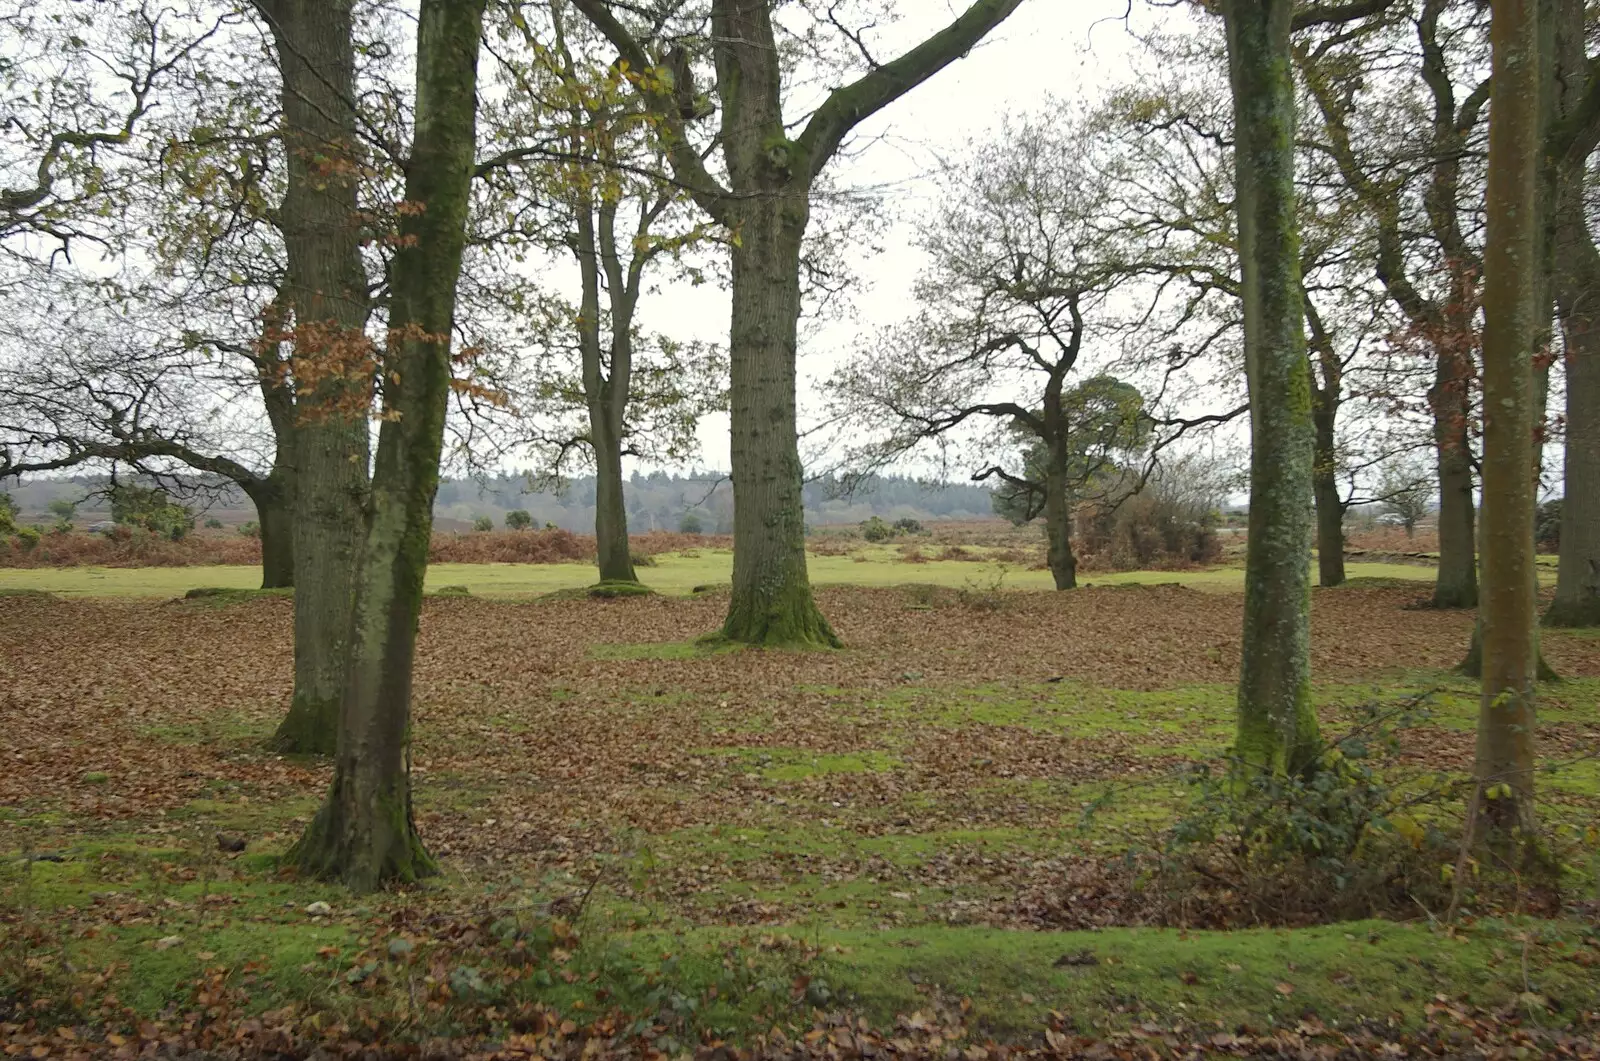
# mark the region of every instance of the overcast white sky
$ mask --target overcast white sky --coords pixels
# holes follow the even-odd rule
[[[881,241],[882,254],[860,256],[856,266],[864,282],[856,298],[857,318],[803,333],[800,364],[802,425],[817,406],[817,381],[827,376],[857,334],[903,319],[911,312],[911,284],[923,262],[921,252],[911,244],[911,221],[932,200],[931,180],[941,158],[958,157],[967,145],[990,134],[1003,114],[1039,111],[1052,98],[1075,101],[1091,98],[1106,86],[1126,79],[1137,44],[1121,19],[1128,10],[1127,0],[1025,0],[1017,11],[980,46],[859,128],[855,155],[838,161],[835,178],[848,186],[884,187],[897,224]],[[647,304],[645,326],[680,335],[726,340],[727,312],[725,292],[679,288],[664,293]],[[961,8],[947,0],[900,0],[901,20],[881,34],[880,58],[899,54],[953,19]],[[701,427],[702,465],[725,469],[730,466],[726,416],[710,417]],[[1143,3],[1133,4],[1133,26],[1141,31],[1162,15]]]

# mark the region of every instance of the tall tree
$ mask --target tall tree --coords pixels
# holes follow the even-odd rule
[[[1432,602],[1438,607],[1471,607],[1478,601],[1472,433],[1478,287],[1482,271],[1481,255],[1470,237],[1476,178],[1470,164],[1490,92],[1487,78],[1457,84],[1473,68],[1452,50],[1469,47],[1478,30],[1469,12],[1463,25],[1452,25],[1453,0],[1422,0],[1413,19],[1409,4],[1376,4],[1375,18],[1359,29],[1296,42],[1295,58],[1322,124],[1310,134],[1337,164],[1346,187],[1365,208],[1375,229],[1374,273],[1409,323],[1411,338],[1432,357],[1434,372],[1427,398],[1433,424],[1439,494],[1440,563]],[[1396,84],[1364,76],[1376,56],[1398,65],[1405,78]],[[1413,135],[1418,117],[1428,125],[1425,135]],[[1420,87],[1420,99],[1410,101],[1412,81]],[[1407,50],[1406,28],[1415,47]],[[1369,111],[1367,126],[1356,124]]]
[[[1563,89],[1559,116],[1547,150],[1556,169],[1554,292],[1563,338],[1566,391],[1564,479],[1557,582],[1554,600],[1543,618],[1547,626],[1600,627],[1600,254],[1587,218],[1588,162],[1600,137],[1600,78],[1592,77],[1585,49],[1585,5],[1579,0],[1561,0],[1556,28],[1558,80]]]
[[[830,92],[793,140],[784,113],[785,54],[776,41],[771,0],[712,0],[709,10],[727,185],[715,180],[684,135],[685,114],[698,114],[686,61],[666,69],[618,19],[607,0],[573,1],[613,44],[638,77],[636,85],[667,131],[675,175],[705,211],[731,232],[732,318],[730,332],[732,467],[736,503],[733,591],[722,635],[737,642],[837,645],[838,639],[814,602],[807,574],[796,403],[796,360],[801,299],[800,257],[810,215],[813,186],[856,126],[963,55],[1016,8],[1022,0],[976,0],[951,24],[895,60],[875,65],[858,80]]]
[[[1532,359],[1542,311],[1538,303],[1539,195],[1542,143],[1544,82],[1541,40],[1541,0],[1494,0],[1491,25],[1493,102],[1490,114],[1484,294],[1483,606],[1482,611],[1483,672],[1475,770],[1488,822],[1501,831],[1520,826],[1530,836],[1534,822],[1533,787],[1537,658],[1533,527],[1536,481],[1532,475],[1535,421]]]
[[[360,514],[367,485],[371,391],[371,345],[367,337],[368,282],[361,254],[362,231],[356,193],[362,164],[357,127],[352,0],[256,0],[256,7],[271,29],[281,77],[282,122],[287,175],[280,215],[287,267],[282,302],[267,313],[284,323],[277,338],[291,342],[295,408],[286,429],[294,518],[296,679],[291,707],[271,742],[284,751],[331,754],[337,742],[337,721],[354,592],[353,580],[362,527]]]
[[[324,804],[287,857],[309,874],[338,879],[360,891],[429,874],[435,867],[414,828],[409,771],[410,707],[414,655],[448,402],[452,384],[451,351],[457,288],[465,242],[475,155],[477,66],[482,37],[484,0],[422,0],[417,29],[415,130],[406,176],[397,252],[392,262],[389,334],[379,376],[384,408],[359,565],[348,672],[342,700],[334,778]]]
[[[1246,371],[1250,394],[1252,454],[1244,626],[1235,753],[1246,767],[1275,772],[1302,772],[1313,767],[1319,750],[1317,722],[1310,696],[1310,593],[1308,561],[1312,538],[1312,401],[1304,334],[1294,182],[1295,90],[1290,49],[1293,8],[1291,0],[1226,0],[1223,5],[1235,116],[1235,181],[1243,293]]]

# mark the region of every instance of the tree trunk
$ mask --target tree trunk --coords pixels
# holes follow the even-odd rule
[[[1236,131],[1235,162],[1244,305],[1246,367],[1251,409],[1252,457],[1245,610],[1235,753],[1246,769],[1299,773],[1314,769],[1320,746],[1310,695],[1310,573],[1313,436],[1311,389],[1304,334],[1294,199],[1294,151],[1295,102],[1289,37],[1293,4],[1288,0],[1224,0]]]
[[[796,404],[796,347],[801,298],[798,262],[809,210],[804,188],[783,190],[747,204],[740,212],[739,240],[732,249],[731,385],[730,390],[732,478],[735,493],[733,599],[721,633],[729,640],[751,644],[837,646],[841,644],[815,603],[808,578],[805,550],[801,463],[798,448]]]
[[[477,58],[482,34],[483,0],[422,0],[418,18],[415,137],[406,176],[406,201],[419,207],[404,214],[392,268],[391,328],[385,365],[385,418],[381,428],[357,590],[348,676],[342,701],[334,778],[326,801],[287,858],[310,875],[342,880],[356,891],[367,891],[389,882],[413,880],[436,869],[414,828],[409,771],[409,736],[412,671],[451,378],[450,345],[471,188],[475,146]]]
[[[1484,297],[1483,601],[1481,606],[1483,670],[1475,775],[1486,797],[1481,801],[1486,822],[1503,837],[1515,827],[1531,840],[1533,828],[1534,702],[1537,669],[1535,573],[1532,532],[1535,504],[1532,468],[1534,439],[1532,358],[1537,329],[1538,186],[1543,122],[1539,0],[1495,0],[1491,31],[1494,102],[1490,118]]]
[[[1554,601],[1543,618],[1546,625],[1558,627],[1600,627],[1600,255],[1585,221],[1582,161],[1563,178],[1557,232],[1555,287],[1565,340],[1565,365],[1567,385],[1563,491],[1557,584]]]
[[[287,153],[287,182],[280,217],[287,255],[286,299],[293,312],[293,371],[296,401],[289,445],[294,477],[295,687],[290,709],[270,744],[285,753],[332,754],[336,741],[336,717],[350,623],[355,559],[361,536],[361,505],[367,482],[370,386],[365,330],[368,308],[367,279],[361,258],[356,176],[358,154],[354,91],[354,50],[351,0],[260,0],[272,31],[282,77],[283,124]]]
[[[631,556],[621,461],[620,426],[609,423],[606,406],[609,395],[601,395],[601,402],[590,401],[591,432],[596,466],[596,494],[595,527],[600,581],[637,582],[637,577]]]
[[[1313,409],[1315,440],[1313,464],[1313,491],[1316,511],[1319,584],[1324,587],[1338,586],[1346,581],[1343,526],[1344,506],[1336,480],[1335,415],[1320,402]]]
[[[1047,563],[1052,574],[1055,590],[1076,589],[1076,562],[1071,543],[1071,507],[1064,473],[1053,466],[1047,476],[1045,510],[1047,545]]]
[[[294,587],[294,502],[290,474],[275,468],[267,478],[246,489],[257,511],[257,522],[262,558],[262,588],[267,590]]]
[[[1435,384],[1429,395],[1433,410],[1440,501],[1438,515],[1439,565],[1432,604],[1438,608],[1471,608],[1478,604],[1474,486],[1469,436],[1470,398],[1466,373],[1456,355],[1440,353]]]

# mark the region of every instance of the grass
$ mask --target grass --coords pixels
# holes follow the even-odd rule
[[[503,1012],[533,998],[577,1018],[600,1010],[674,1014],[697,1039],[808,1027],[813,1009],[849,1008],[879,1022],[966,996],[977,1033],[1025,1039],[1057,1012],[1083,1034],[1178,1021],[1213,1031],[1369,1020],[1415,1026],[1438,995],[1560,1026],[1597,1000],[1591,969],[1569,959],[1593,951],[1592,930],[1566,919],[1512,923],[1485,918],[1448,933],[1427,924],[1366,921],[1289,930],[1186,931],[1110,926],[1087,932],[1105,901],[1074,874],[1149,849],[1195,799],[1178,770],[1216,755],[1232,737],[1237,602],[1173,590],[1019,595],[999,612],[950,603],[918,610],[908,593],[830,591],[822,600],[850,647],[840,653],[720,652],[695,639],[716,607],[691,600],[456,601],[425,614],[417,672],[412,755],[417,823],[445,873],[417,891],[365,897],[280,872],[277,861],[327,791],[326,764],[273,755],[260,747],[281,709],[290,663],[282,603],[246,594],[226,608],[131,601],[16,601],[4,613],[26,648],[11,676],[18,716],[0,749],[15,767],[0,778],[0,1005],[28,977],[57,986],[111,967],[118,996],[147,1018],[186,1000],[197,977],[218,966],[251,990],[251,1013],[285,1007],[448,1033],[475,1026],[468,1002]],[[1318,596],[1316,703],[1328,734],[1344,731],[1364,706],[1432,692],[1434,717],[1407,736],[1410,768],[1462,773],[1470,762],[1477,686],[1444,670],[1470,630],[1470,614],[1403,611],[1414,592],[1401,588]],[[1541,755],[1572,763],[1539,778],[1542,818],[1590,860],[1568,877],[1580,899],[1593,895],[1600,769],[1590,756],[1600,674],[1595,640],[1552,632],[1546,645],[1572,668],[1572,679],[1540,690]],[[851,574],[928,583],[936,565],[842,560]],[[518,578],[564,573],[589,586],[590,568],[504,568]],[[113,572],[194,585],[193,568]],[[703,557],[683,561],[682,583],[715,580]],[[458,585],[501,568],[440,571],[438,585]],[[217,848],[219,830],[249,842],[237,858]],[[461,987],[451,998],[427,996],[429,978]],[[398,934],[417,947],[409,959],[386,951]],[[1238,572],[1195,572],[1217,590]],[[419,1019],[414,992],[440,1004]],[[669,556],[646,579],[674,571]]]
[[[258,567],[221,567],[0,569],[0,593],[34,590],[70,596],[179,597],[194,589],[249,590],[260,586]],[[819,585],[893,586],[918,583],[981,592],[997,585],[1006,589],[1050,589],[1050,573],[978,561],[930,561],[915,564],[903,563],[893,549],[874,548],[864,563],[847,556],[811,556],[808,563],[812,582]],[[513,564],[438,564],[428,567],[428,592],[464,591],[474,597],[529,598],[564,591],[583,590],[595,584],[593,568],[586,564],[517,565]],[[656,592],[684,596],[700,585],[729,583],[732,569],[731,551],[700,549],[692,556],[662,554],[653,567],[639,569],[641,583]],[[1177,585],[1222,592],[1242,590],[1243,569],[1232,566],[1180,572],[1142,571],[1082,575],[1084,585]],[[1350,563],[1346,566],[1351,579],[1426,582],[1434,577],[1432,567],[1375,563]]]

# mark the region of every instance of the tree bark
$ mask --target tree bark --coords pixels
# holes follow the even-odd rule
[[[263,0],[259,5],[271,25],[282,78],[283,123],[287,154],[287,182],[281,213],[287,258],[286,299],[293,312],[295,407],[289,430],[294,479],[295,685],[290,710],[270,742],[278,751],[326,755],[334,752],[338,701],[342,684],[352,607],[355,560],[362,534],[361,507],[368,481],[370,373],[366,366],[367,279],[361,257],[356,175],[357,145],[351,0]]]
[[[1081,331],[1075,327],[1069,353],[1056,363],[1047,380],[1042,408],[1043,443],[1046,449],[1045,492],[1045,512],[1047,547],[1047,562],[1057,591],[1076,589],[1076,562],[1071,543],[1071,499],[1068,484],[1070,456],[1067,424],[1063,409],[1063,391],[1066,374],[1076,360]],[[1076,302],[1073,319],[1077,319]]]
[[[1235,753],[1247,770],[1301,773],[1314,769],[1321,748],[1310,696],[1310,573],[1313,436],[1311,391],[1305,341],[1294,198],[1295,101],[1289,38],[1293,5],[1289,0],[1224,0],[1236,133],[1235,162],[1244,309],[1246,367],[1250,398],[1252,437],[1251,491],[1244,622]]]
[[[599,576],[602,582],[637,582],[637,576],[632,560],[624,492],[619,433],[620,425],[614,425],[603,404],[610,394],[605,394],[600,403],[590,402],[590,416],[596,468],[596,502],[595,523]]]
[[[294,587],[294,507],[291,474],[276,468],[268,478],[246,487],[245,491],[255,505],[262,558],[262,588],[268,590]]]
[[[1432,604],[1436,608],[1471,608],[1478,604],[1474,481],[1469,437],[1470,401],[1466,379],[1452,354],[1439,354],[1436,381],[1429,398],[1433,408],[1437,475],[1440,494],[1438,517],[1439,563]]]
[[[805,189],[784,189],[779,185],[768,198],[753,201],[740,210],[739,240],[732,251],[732,319],[730,351],[731,445],[735,548],[732,600],[721,634],[729,640],[753,644],[839,646],[839,640],[815,604],[809,581],[805,551],[802,469],[798,448],[796,401],[796,348],[801,299],[798,262],[809,209]]]
[[[412,671],[451,378],[450,347],[467,220],[475,150],[477,58],[482,36],[483,0],[422,0],[418,18],[415,137],[406,177],[406,200],[417,208],[403,213],[400,244],[392,265],[391,327],[384,367],[385,418],[381,428],[359,574],[348,674],[342,701],[334,779],[325,803],[287,858],[308,874],[341,880],[357,892],[415,879],[436,869],[414,828],[409,771],[409,736]]]
[[[1533,787],[1537,655],[1533,532],[1535,489],[1531,473],[1534,443],[1532,358],[1537,330],[1538,191],[1544,87],[1541,65],[1539,0],[1494,0],[1491,36],[1494,100],[1490,120],[1484,298],[1483,602],[1481,606],[1483,669],[1475,774],[1487,797],[1480,802],[1491,832],[1506,836],[1515,828],[1531,839],[1534,824]]]

